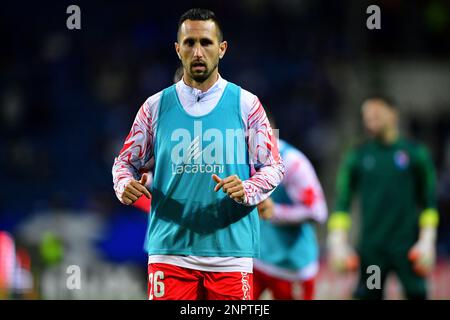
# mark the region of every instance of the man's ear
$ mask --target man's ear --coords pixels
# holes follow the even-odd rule
[[[399,120],[399,114],[398,110],[393,110],[393,118],[394,124],[398,124]]]
[[[227,41],[222,41],[219,45],[219,58],[222,59],[226,52],[228,46]]]
[[[179,52],[180,46],[176,41],[174,44],[175,48],[175,50],[179,59],[181,60],[181,57]]]

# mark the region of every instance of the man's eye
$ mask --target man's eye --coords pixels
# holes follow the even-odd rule
[[[192,47],[194,45],[194,41],[192,40],[186,40],[186,42],[185,42],[187,46],[188,46]]]
[[[205,40],[201,40],[201,45],[203,46],[207,46],[212,44],[212,42],[210,40],[204,39]]]

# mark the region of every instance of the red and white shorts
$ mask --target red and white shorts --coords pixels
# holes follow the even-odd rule
[[[252,273],[242,272],[212,272],[190,269],[163,263],[150,263],[148,266],[148,296],[149,300],[253,300],[253,277]]]
[[[293,300],[297,299],[310,300],[314,299],[315,289],[315,278],[314,276],[308,279],[295,281],[291,281],[276,277],[268,274],[258,269],[254,268],[254,298],[259,300],[264,290],[268,289],[272,294],[273,299],[278,300]],[[299,284],[301,292],[300,295],[294,294],[294,284]]]

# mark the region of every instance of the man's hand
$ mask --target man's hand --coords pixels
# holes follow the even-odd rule
[[[270,197],[268,198],[257,205],[258,213],[261,219],[266,220],[270,219],[273,215],[274,209],[274,204],[271,198]]]
[[[144,173],[142,176],[140,181],[137,181],[133,179],[129,181],[125,187],[124,191],[122,194],[122,202],[128,205],[132,204],[143,195],[145,195],[148,199],[152,198],[150,193],[145,186],[146,183],[148,178],[148,174]]]
[[[353,249],[348,242],[347,236],[347,232],[343,230],[332,230],[328,235],[327,241],[328,261],[333,269],[338,272],[355,271],[359,264],[359,259],[357,255]]]
[[[435,228],[425,228],[421,230],[419,240],[415,244],[409,251],[408,256],[409,260],[413,263],[413,268],[416,273],[421,276],[424,277],[428,276],[432,271],[434,267],[436,259],[436,247],[435,243],[436,239],[436,232]]]
[[[245,196],[244,186],[242,182],[237,175],[233,175],[222,179],[215,174],[212,175],[213,180],[217,183],[214,189],[215,193],[221,189],[226,193],[227,193],[229,197],[236,201],[240,203],[244,202]]]

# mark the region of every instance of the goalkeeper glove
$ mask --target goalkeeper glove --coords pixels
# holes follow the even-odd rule
[[[353,249],[348,242],[347,232],[345,230],[337,229],[329,232],[327,240],[328,260],[334,270],[341,272],[350,271],[355,271],[358,267],[359,263],[359,259],[357,255]]]
[[[415,272],[421,276],[425,277],[430,274],[434,267],[436,260],[436,228],[432,227],[423,227],[421,229],[419,239],[409,251],[408,256],[409,260],[413,263],[413,268]]]

